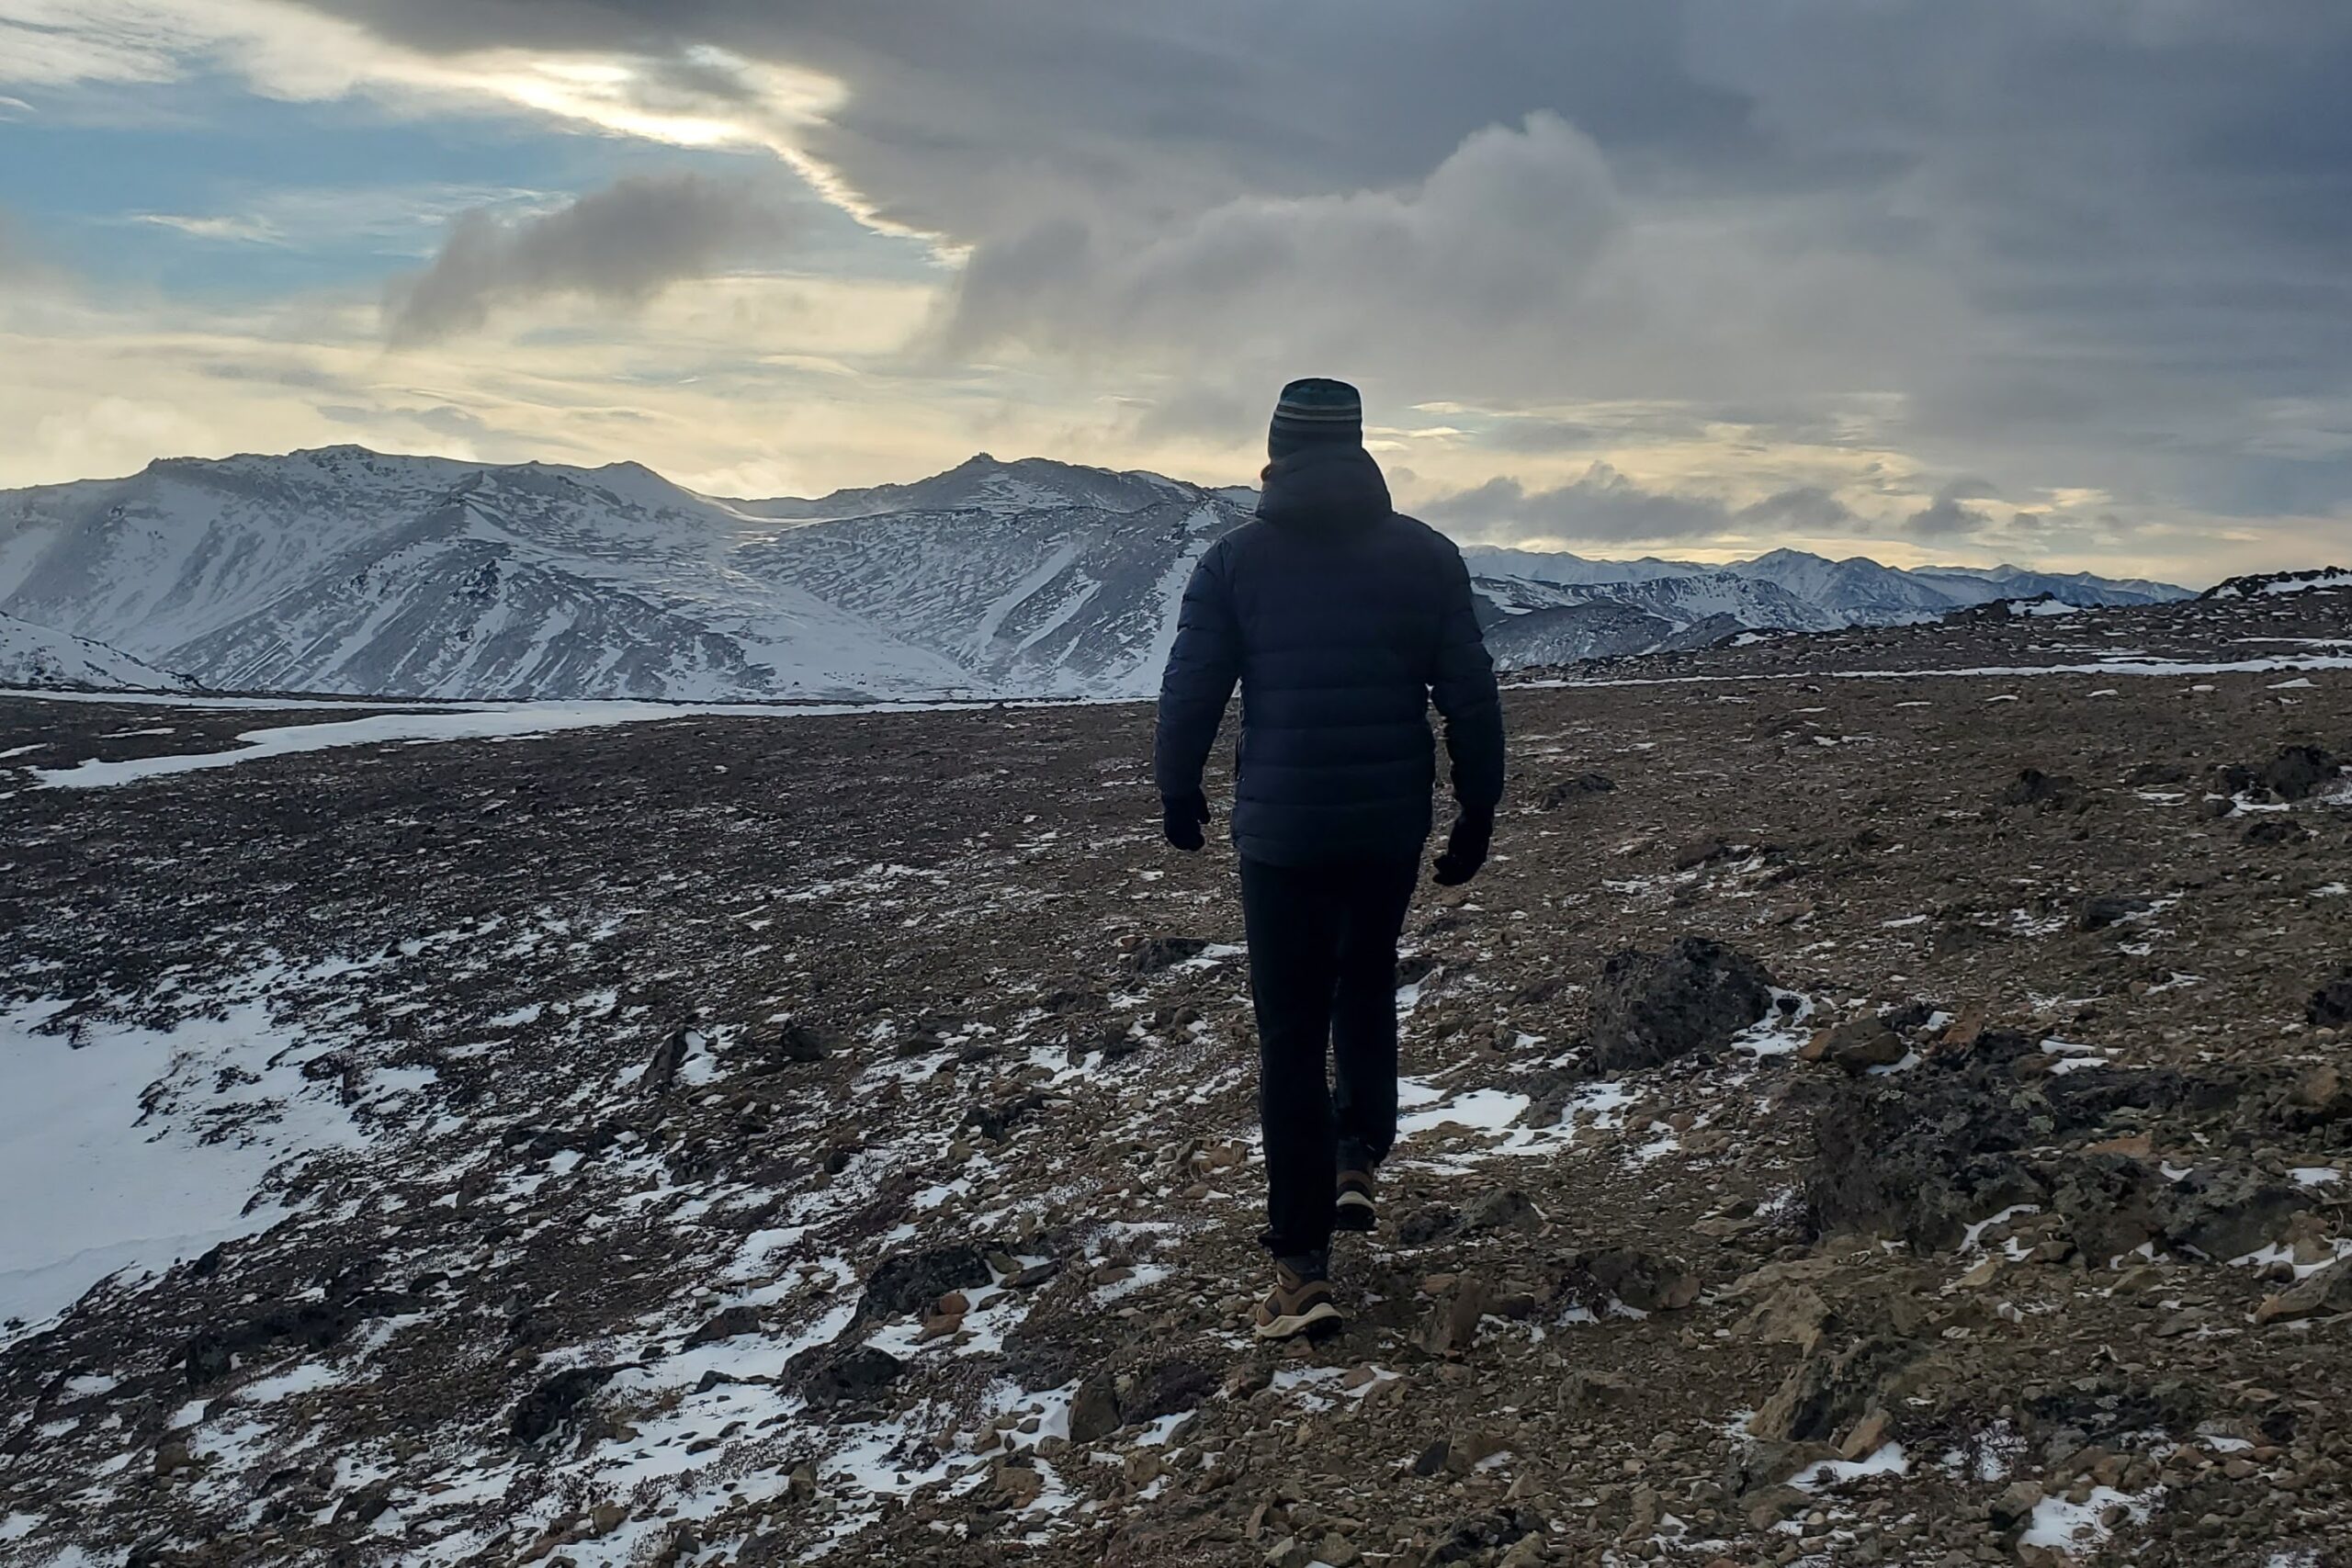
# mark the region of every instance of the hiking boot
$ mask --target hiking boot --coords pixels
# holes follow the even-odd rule
[[[1333,1302],[1328,1278],[1328,1253],[1317,1253],[1277,1259],[1275,1288],[1254,1311],[1255,1333],[1261,1339],[1281,1340],[1340,1325],[1340,1314]]]
[[[1368,1167],[1343,1169],[1338,1174],[1334,1224],[1339,1231],[1369,1232],[1376,1227],[1376,1191],[1374,1174]]]

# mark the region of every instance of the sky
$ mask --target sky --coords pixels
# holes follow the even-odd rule
[[[707,493],[760,497],[918,478],[985,450],[1249,483],[1276,389],[1301,374],[1353,379],[1399,502],[1464,539],[1715,560],[1785,546],[1904,563],[2024,564],[2187,581],[2352,557],[2352,7],[2324,0],[0,0],[0,487],[124,473],[155,457],[345,444],[484,460],[639,461]]]

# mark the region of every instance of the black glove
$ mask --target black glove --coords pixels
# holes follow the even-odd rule
[[[1463,808],[1456,817],[1446,848],[1436,857],[1433,880],[1442,886],[1455,886],[1469,883],[1482,866],[1488,852],[1495,816],[1492,808]]]
[[[1204,847],[1204,840],[1203,829],[1211,818],[1204,794],[1196,790],[1184,795],[1163,798],[1163,831],[1168,842],[1177,849],[1188,852],[1197,852]]]

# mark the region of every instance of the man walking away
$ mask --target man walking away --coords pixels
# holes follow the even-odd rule
[[[1203,769],[1237,682],[1244,707],[1231,829],[1237,845],[1261,1058],[1260,1099],[1276,1284],[1255,1315],[1260,1336],[1281,1339],[1340,1320],[1327,1276],[1332,1230],[1374,1228],[1376,1168],[1396,1136],[1396,947],[1431,825],[1436,758],[1428,705],[1442,714],[1458,816],[1433,874],[1442,886],[1466,883],[1485,861],[1503,780],[1503,735],[1498,694],[1459,550],[1438,532],[1394,511],[1380,468],[1363,447],[1358,391],[1343,382],[1308,378],[1286,386],[1273,416],[1258,513],[1206,550],[1187,584],[1159,705],[1155,765],[1168,840],[1181,851],[1200,850],[1208,816]]]

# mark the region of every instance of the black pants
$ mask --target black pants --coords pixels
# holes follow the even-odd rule
[[[1279,1258],[1327,1248],[1333,1228],[1337,1170],[1341,1167],[1368,1168],[1385,1156],[1395,1141],[1397,1103],[1397,1042],[1395,986],[1396,944],[1419,872],[1418,859],[1288,868],[1245,858],[1240,863],[1241,889],[1261,1054],[1260,1102],[1269,1189],[1267,1246]]]

